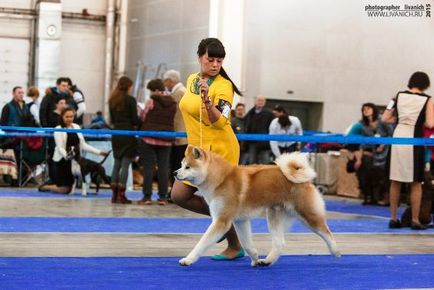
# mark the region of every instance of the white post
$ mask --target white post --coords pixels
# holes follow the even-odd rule
[[[105,65],[105,69],[104,92],[104,102],[103,106],[104,110],[103,111],[106,118],[108,118],[108,101],[111,89],[112,78],[113,62],[114,40],[114,36],[115,28],[114,30],[115,14],[115,0],[108,0],[107,14],[106,21],[106,44]]]
[[[209,34],[210,37],[215,37],[220,39],[225,47],[226,53],[226,57],[224,63],[224,68],[230,77],[240,90],[244,90],[245,86],[244,47],[244,14],[245,0],[239,0],[235,1],[231,0],[210,0]],[[236,94],[234,100],[234,106],[241,100]]]

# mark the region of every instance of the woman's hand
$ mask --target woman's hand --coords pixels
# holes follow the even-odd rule
[[[201,78],[199,82],[199,89],[201,97],[204,102],[207,100],[205,99],[209,99],[208,97],[209,87],[206,80],[202,78]]]

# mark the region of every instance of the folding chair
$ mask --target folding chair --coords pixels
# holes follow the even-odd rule
[[[47,153],[47,142],[45,138],[39,137],[27,137],[21,140],[21,156],[20,161],[19,184],[20,187],[24,186],[32,180],[36,182],[39,185],[45,182],[48,176]]]

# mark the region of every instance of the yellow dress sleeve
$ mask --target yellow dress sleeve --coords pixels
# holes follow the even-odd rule
[[[214,106],[218,105],[219,100],[223,100],[228,102],[232,107],[233,101],[234,92],[233,90],[232,83],[229,81],[225,79],[224,78],[222,82],[221,80],[215,90],[215,96],[213,102]],[[222,113],[220,117],[216,122],[210,124],[214,127],[220,129],[224,127],[227,124],[228,120]]]

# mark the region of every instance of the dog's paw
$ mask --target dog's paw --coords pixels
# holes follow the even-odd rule
[[[265,259],[259,259],[257,263],[257,265],[263,267],[270,266],[272,263],[269,261]]]
[[[252,260],[251,262],[251,266],[254,267],[258,266],[258,262],[260,261],[256,260]]]
[[[341,258],[342,255],[340,251],[337,251],[333,253],[336,258]]]
[[[193,260],[189,259],[186,257],[184,258],[183,258],[179,260],[179,264],[182,266],[189,266],[193,264],[194,262]]]

